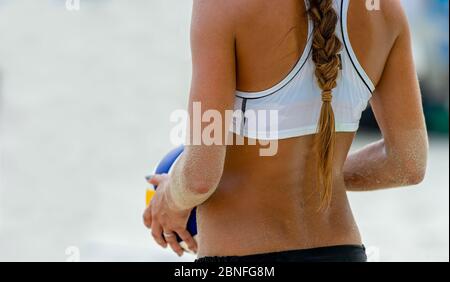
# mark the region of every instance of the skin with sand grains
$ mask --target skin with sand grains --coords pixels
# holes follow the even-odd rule
[[[329,208],[322,212],[317,212],[321,202],[317,187],[317,154],[312,150],[316,143],[314,134],[279,140],[277,154],[269,158],[259,157],[259,146],[188,146],[161,189],[154,199],[160,197],[159,209],[151,208],[145,211],[152,220],[152,233],[156,241],[165,247],[162,233],[173,232],[171,222],[186,222],[188,213],[170,207],[188,210],[197,206],[198,230],[198,254],[199,258],[214,256],[242,256],[253,254],[341,245],[359,245],[363,243],[347,197],[347,191],[368,191],[417,184],[424,178],[427,160],[428,142],[419,86],[413,56],[409,24],[399,1],[381,1],[379,12],[367,11],[364,1],[350,1],[348,9],[348,31],[352,47],[360,64],[375,87],[370,103],[384,139],[349,154],[356,132],[340,132],[336,134],[332,166],[333,179]],[[189,112],[192,117],[194,102],[201,101],[203,110],[214,109],[224,115],[225,111],[233,108],[236,89],[251,92],[269,88],[284,78],[301,55],[308,39],[307,9],[303,1],[286,0],[280,1],[194,0],[191,40],[193,67]],[[181,250],[174,244],[175,252]]]

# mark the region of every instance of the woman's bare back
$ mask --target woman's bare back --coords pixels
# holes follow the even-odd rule
[[[259,146],[228,146],[223,177],[216,191],[198,210],[199,234],[205,234],[199,241],[199,256],[212,256],[241,255],[344,244],[361,244],[360,235],[347,200],[343,171],[344,163],[355,135],[354,133],[337,133],[334,169],[333,197],[330,208],[326,211],[319,212],[319,195],[316,186],[316,167],[317,161],[313,150],[314,136],[303,136],[278,141],[278,154],[273,157],[259,157]],[[251,0],[244,3],[236,1],[236,36],[237,77],[236,84],[238,90],[253,92],[267,89],[279,82],[288,74],[303,52],[306,45],[307,31],[307,21],[305,3],[301,0]],[[389,20],[389,12],[367,10],[364,1],[351,1],[348,14],[348,27],[351,43],[362,66],[375,86],[381,78],[386,61],[396,37],[396,32]]]

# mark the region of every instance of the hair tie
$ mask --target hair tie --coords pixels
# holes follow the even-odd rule
[[[332,92],[331,90],[327,90],[322,92],[322,101],[325,102],[331,102],[333,97]]]

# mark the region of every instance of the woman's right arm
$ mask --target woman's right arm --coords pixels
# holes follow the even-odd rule
[[[392,48],[380,81],[370,103],[383,136],[383,139],[349,155],[344,166],[344,179],[349,191],[367,191],[406,186],[415,185],[423,181],[426,169],[428,146],[428,139],[422,106],[420,89],[413,60],[410,31],[405,15],[401,13],[398,18],[401,22],[402,28]]]

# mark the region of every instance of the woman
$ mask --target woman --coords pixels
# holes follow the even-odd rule
[[[149,183],[160,185],[156,195],[144,215],[144,221],[157,243],[164,247],[168,245],[180,256],[183,252],[176,239],[178,234],[199,257],[198,261],[366,261],[365,249],[346,196],[346,191],[367,191],[418,184],[424,178],[428,145],[418,82],[413,61],[409,28],[399,0],[383,1],[379,10],[370,10],[364,1],[333,0],[245,0],[194,0],[191,37],[193,75],[189,110],[192,115],[194,102],[201,102],[203,112],[213,109],[224,113],[229,109],[256,110],[276,110],[278,114],[278,151],[273,157],[263,157],[259,154],[261,145],[248,145],[249,138],[265,139],[243,123],[243,128],[235,133],[246,137],[246,145],[188,146],[171,174],[154,176]],[[384,138],[348,156],[362,113],[369,101]],[[199,237],[197,243],[185,229],[189,213],[196,205]],[[239,121],[235,118],[232,122],[235,126]]]

